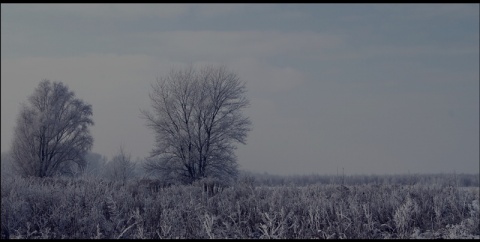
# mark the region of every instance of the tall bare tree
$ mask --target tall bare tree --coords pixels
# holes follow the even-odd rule
[[[242,110],[248,106],[249,102],[245,95],[246,91],[245,82],[241,81],[236,73],[230,71],[223,66],[206,66],[196,69],[192,66],[181,69],[173,69],[165,77],[157,79],[157,82],[152,85],[153,91],[150,96],[154,113],[142,109],[142,116],[147,120],[147,124],[155,133],[155,147],[152,151],[149,159],[144,163],[147,170],[159,171],[162,175],[179,179],[183,182],[190,183],[205,177],[215,177],[225,180],[236,177],[238,172],[236,158],[234,152],[236,148],[235,143],[245,144],[246,136],[251,124],[250,120],[242,114]]]
[[[15,171],[24,176],[49,177],[57,175],[72,175],[81,172],[86,163],[84,157],[87,151],[91,149],[93,143],[93,139],[89,131],[89,126],[93,125],[91,105],[85,103],[81,100],[76,98],[74,92],[69,90],[62,82],[53,82],[53,84],[48,80],[42,80],[28,100],[29,104],[23,104],[17,119],[11,150]]]

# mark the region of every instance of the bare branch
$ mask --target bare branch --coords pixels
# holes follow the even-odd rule
[[[237,172],[236,158],[233,152],[236,148],[235,143],[245,144],[246,136],[250,128],[251,123],[248,118],[243,116],[242,111],[250,104],[245,96],[246,90],[245,83],[241,81],[235,73],[228,71],[225,66],[205,66],[198,70],[190,66],[184,69],[177,70],[173,69],[165,77],[158,79],[152,87],[153,91],[149,94],[152,102],[153,113],[141,109],[142,116],[147,122],[147,126],[155,132],[155,147],[151,153],[151,159],[145,163],[145,169],[155,169],[161,173],[176,174],[190,182],[209,176],[223,177],[228,176],[234,177]]]

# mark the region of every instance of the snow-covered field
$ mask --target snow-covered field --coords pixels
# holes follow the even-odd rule
[[[124,185],[103,180],[79,180],[57,179],[44,180],[3,177],[1,185],[1,238],[88,238],[252,238],[376,238],[480,238],[479,217],[479,189],[470,187],[465,188],[443,185],[417,185],[374,184],[358,185],[318,184],[303,186],[289,185],[270,187],[243,180],[230,187],[221,188],[207,194],[202,186],[174,186],[153,190],[146,186],[134,181]]]

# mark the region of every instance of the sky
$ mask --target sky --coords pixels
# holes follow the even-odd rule
[[[180,68],[188,65],[223,64],[245,81],[250,105],[243,113],[252,121],[252,130],[248,133],[246,145],[239,144],[236,153],[241,170],[283,175],[332,174],[342,170],[347,174],[479,173],[479,153],[479,4],[1,4],[1,153],[10,149],[15,122],[21,103],[26,101],[42,79],[64,82],[79,98],[92,105],[94,125],[90,128],[94,139],[93,152],[112,158],[123,144],[126,152],[140,159],[148,156],[154,145],[154,134],[140,116],[140,109],[152,110],[148,95],[155,80],[165,75],[172,68]]]

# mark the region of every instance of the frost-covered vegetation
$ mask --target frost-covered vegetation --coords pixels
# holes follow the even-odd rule
[[[271,177],[265,180],[251,175],[242,177],[233,186],[224,186],[212,180],[199,181],[191,185],[170,185],[152,180],[131,179],[126,183],[95,178],[82,179],[62,178],[23,178],[12,176],[1,176],[1,238],[79,238],[154,238],[343,238],[480,238],[480,219],[478,175],[449,175],[381,176],[369,181],[369,176],[351,176],[341,179],[325,176],[303,176],[304,184],[300,184],[301,177],[283,177],[283,184]],[[463,187],[467,182],[470,187]]]

